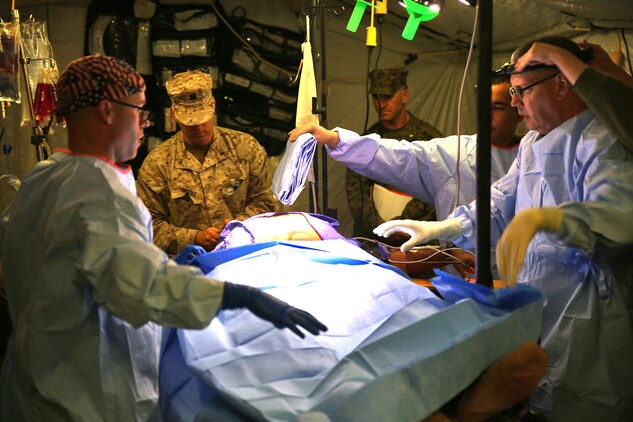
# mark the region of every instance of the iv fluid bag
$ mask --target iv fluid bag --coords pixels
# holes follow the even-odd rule
[[[19,75],[19,23],[0,23],[0,101],[12,101],[18,103],[20,102]]]

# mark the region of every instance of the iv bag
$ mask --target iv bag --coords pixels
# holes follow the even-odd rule
[[[12,101],[18,103],[21,101],[19,83],[19,52],[20,40],[19,23],[15,22],[8,23],[4,22],[0,22],[0,101]]]
[[[36,89],[33,98],[33,111],[36,118],[42,123],[47,116],[57,109],[57,99],[55,85],[58,77],[56,68],[46,66],[41,72],[37,81]]]

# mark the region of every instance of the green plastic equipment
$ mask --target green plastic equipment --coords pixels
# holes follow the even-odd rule
[[[412,40],[421,22],[431,20],[439,15],[440,11],[431,9],[430,5],[428,6],[414,0],[404,0],[407,12],[410,14],[402,34],[402,37],[408,40]],[[436,6],[439,6],[439,2],[435,2]]]
[[[356,0],[356,3],[354,9],[346,27],[347,30],[351,32],[356,32],[361,20],[367,6],[376,7],[369,1],[360,0]]]

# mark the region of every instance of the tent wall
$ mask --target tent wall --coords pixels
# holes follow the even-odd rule
[[[378,67],[401,66],[409,53],[416,54],[418,58],[408,66],[410,98],[407,107],[413,114],[432,124],[446,135],[456,133],[457,101],[467,49],[435,44],[430,49],[424,30],[419,30],[414,41],[406,41],[400,35],[405,22],[388,19],[382,27],[382,45]],[[345,30],[350,10],[341,16],[326,14],[326,65],[330,91],[327,99],[328,127],[340,126],[362,132],[366,111],[365,79],[367,71],[367,48],[365,44],[365,32],[366,20],[362,22],[357,33],[351,33]],[[49,35],[60,70],[71,60],[82,55],[84,51],[85,24],[88,1],[74,1],[26,2],[22,8],[18,0],[17,5],[24,20],[31,14],[37,21],[48,21]],[[21,126],[23,113],[19,106],[12,106],[2,124],[6,131],[2,142],[13,144],[13,152],[0,160],[0,174],[13,173],[22,178],[36,163],[35,149],[30,143],[31,132],[28,124]],[[241,6],[246,10],[249,18],[268,25],[278,26],[296,31],[303,26],[303,17],[300,12],[306,1],[254,0],[232,0],[221,2],[229,15],[235,7]],[[337,209],[343,235],[351,234],[351,221],[346,201],[344,183],[345,167],[328,159],[328,190],[329,206]],[[475,98],[476,62],[473,61],[466,81],[462,106],[461,133],[473,133],[475,129]],[[577,32],[576,40],[584,39],[600,44],[608,51],[624,49],[619,30],[594,30],[590,32]],[[493,59],[495,67],[505,62],[516,45],[504,42],[495,47]],[[66,146],[65,128],[54,127],[55,135],[49,140],[53,148]],[[294,209],[307,210],[307,195],[302,195]],[[509,32],[513,30],[512,21],[495,21],[495,27],[506,26]],[[376,121],[377,115],[369,103],[369,125]],[[375,67],[379,48],[374,48],[371,58],[371,67]],[[624,32],[629,46],[633,46],[633,33],[629,30]],[[320,49],[318,37],[313,42],[313,49]],[[460,34],[466,45],[469,34]],[[315,67],[318,76],[320,63],[316,61]],[[528,34],[524,40],[541,34]],[[316,21],[317,35],[321,29]]]

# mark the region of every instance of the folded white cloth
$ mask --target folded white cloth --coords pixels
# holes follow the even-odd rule
[[[311,167],[316,148],[317,142],[315,138],[310,133],[306,133],[299,136],[296,141],[287,143],[286,150],[273,176],[271,189],[278,198],[280,202],[286,205],[292,205],[300,194],[304,187],[306,179]]]

